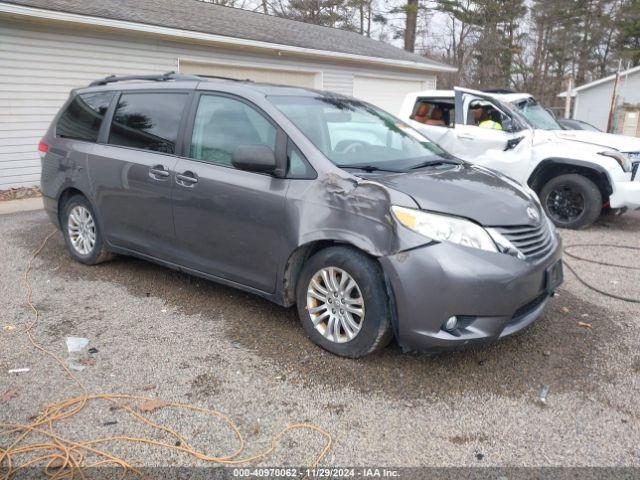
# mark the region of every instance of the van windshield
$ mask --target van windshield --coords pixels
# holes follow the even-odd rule
[[[448,154],[421,134],[393,116],[371,105],[356,100],[334,96],[319,94],[315,97],[285,96],[270,96],[269,100],[331,161],[336,165],[343,168],[359,168],[372,170],[404,171],[430,164],[457,162]]]
[[[533,98],[530,97],[524,100],[518,101],[513,104],[515,108],[535,129],[548,130],[562,130],[562,128],[554,117],[541,105]]]

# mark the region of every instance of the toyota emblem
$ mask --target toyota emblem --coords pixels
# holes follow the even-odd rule
[[[537,222],[540,220],[540,216],[538,212],[534,207],[530,206],[529,206],[526,211],[529,218],[535,222]]]

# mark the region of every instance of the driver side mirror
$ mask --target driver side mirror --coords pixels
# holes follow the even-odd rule
[[[504,116],[502,122],[502,126],[504,131],[507,132],[513,132],[514,130],[514,124],[513,119],[507,116]]]
[[[274,152],[268,147],[264,145],[239,145],[236,149],[232,157],[232,165],[238,169],[247,171],[267,173],[273,173],[276,169],[276,158]]]

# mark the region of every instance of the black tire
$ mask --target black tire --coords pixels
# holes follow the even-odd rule
[[[60,224],[67,248],[71,256],[78,262],[89,265],[95,265],[104,262],[113,258],[113,254],[106,249],[98,222],[96,216],[92,207],[88,200],[82,195],[77,194],[72,196],[66,200],[62,207],[62,211],[60,217]],[[78,206],[84,207],[89,213],[93,220],[95,235],[95,242],[92,249],[86,254],[81,253],[73,244],[71,240],[68,226],[69,224],[69,216],[72,210]]]
[[[337,355],[352,358],[359,358],[381,349],[388,345],[393,337],[390,304],[381,268],[376,262],[363,253],[354,248],[341,246],[336,246],[319,251],[307,260],[298,279],[296,297],[299,317],[306,332],[312,341],[328,351]],[[352,277],[359,289],[364,306],[364,315],[361,319],[359,332],[350,340],[338,343],[327,338],[315,328],[310,314],[307,308],[307,293],[312,279],[322,268],[335,267],[342,270]]]
[[[565,174],[554,177],[545,184],[540,193],[540,200],[546,213],[557,227],[572,229],[583,229],[594,223],[602,211],[602,195],[596,184],[585,176],[577,174]]]

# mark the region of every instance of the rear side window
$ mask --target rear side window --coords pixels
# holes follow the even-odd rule
[[[74,98],[60,117],[56,126],[56,136],[63,138],[67,138],[92,142],[96,142],[98,138],[98,134],[105,114],[109,106],[114,94],[113,92],[99,92],[97,93],[87,93],[78,95]]]
[[[186,93],[123,93],[119,100],[114,115],[109,136],[110,144],[172,154],[175,153],[176,144],[180,122],[185,108],[188,96]]]

